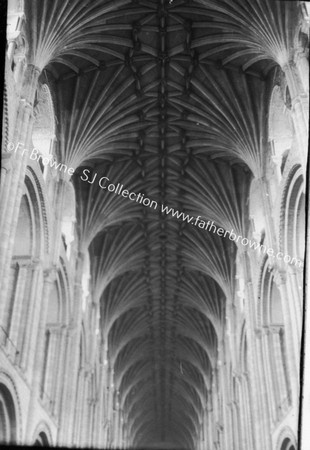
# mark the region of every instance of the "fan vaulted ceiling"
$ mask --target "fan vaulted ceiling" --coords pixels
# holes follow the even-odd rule
[[[86,168],[149,198],[170,207],[211,220],[218,226],[246,235],[248,189],[252,177],[259,177],[263,174],[267,108],[272,78],[276,68],[288,63],[292,46],[291,25],[295,19],[292,3],[269,0],[119,0],[30,1],[26,2],[27,27],[30,38],[30,61],[42,70],[41,82],[48,82],[53,93],[58,134],[58,159],[76,169],[75,183],[81,252],[90,251],[92,293],[95,301],[100,302],[102,343],[112,361],[118,388],[122,395],[122,408],[126,410],[138,445],[163,441],[192,448],[200,413],[205,408],[212,388],[212,372],[215,367],[218,345],[225,335],[225,307],[231,303],[234,290],[235,243],[162,213],[159,206],[156,210],[102,190],[98,185],[82,181],[79,175]]]

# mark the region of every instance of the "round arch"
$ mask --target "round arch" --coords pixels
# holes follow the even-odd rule
[[[45,447],[49,447],[53,445],[52,435],[49,426],[44,422],[40,422],[37,426],[33,435],[34,436],[33,440],[34,444],[33,443],[34,446]]]
[[[16,414],[14,402],[13,398],[8,388],[4,384],[0,383],[0,443],[6,443],[4,444],[12,443],[16,443]]]
[[[40,432],[35,440],[34,445],[35,446],[44,447],[48,447],[49,445],[48,439],[45,433],[43,432],[44,431]]]
[[[275,422],[280,422],[286,414],[291,403],[291,388],[288,368],[287,355],[287,345],[285,325],[285,314],[283,310],[283,303],[282,294],[278,286],[278,279],[279,275],[272,270],[266,257],[262,266],[260,282],[258,292],[258,310],[257,312],[258,326],[261,329],[263,346],[264,371],[266,379],[266,388],[268,393],[271,410]]]
[[[261,291],[262,305],[261,317],[263,326],[283,326],[284,322],[282,307],[281,294],[279,289],[275,281],[274,274],[269,268],[268,261],[264,267],[263,271],[264,271],[262,282]]]
[[[49,250],[48,229],[49,231],[46,209],[46,201],[38,174],[29,165],[26,171],[24,191],[21,200],[19,214],[15,236],[15,247],[13,255],[17,256],[21,255],[33,258],[38,258]]]
[[[27,167],[25,179],[26,193],[33,208],[33,225],[35,228],[36,237],[38,241],[36,254],[39,257],[49,252],[50,248],[50,218],[48,215],[46,206],[48,202],[44,188],[41,186],[44,182],[40,173],[34,165],[28,165]]]
[[[289,438],[285,438],[281,446],[280,450],[296,450],[296,447],[295,446]]]
[[[70,308],[69,301],[69,293],[67,275],[64,265],[64,261],[60,257],[60,264],[55,276],[55,278],[50,290],[47,305],[47,320],[45,325],[44,344],[44,357],[41,372],[40,393],[41,397],[51,411],[56,415],[59,410],[61,401],[58,392],[57,387],[61,381],[65,370],[64,354],[65,342],[66,337],[64,332],[69,321],[69,312]]]
[[[11,306],[7,311],[4,321],[5,327],[10,340],[10,352],[16,363],[20,365],[24,368],[27,366],[29,346],[29,341],[24,339],[31,325],[23,319],[27,314],[28,308],[30,308],[33,298],[30,293],[35,289],[39,282],[39,277],[40,267],[39,262],[45,255],[49,253],[49,232],[50,228],[49,219],[46,209],[46,203],[40,179],[40,175],[35,172],[32,167],[28,166],[26,172],[24,190],[21,197],[18,217],[15,235],[12,259],[12,264],[10,268],[10,277],[11,281],[7,299]],[[16,285],[20,285],[20,290],[15,289]]]
[[[289,427],[285,427],[280,433],[277,440],[276,450],[297,450],[297,444],[296,439],[292,431]]]
[[[301,166],[296,164],[292,167],[287,176],[282,196],[281,207],[280,232],[280,249],[285,254],[291,256],[290,264],[296,266],[296,261],[304,261],[305,241],[305,193],[303,173]]]
[[[14,382],[8,374],[0,371],[0,444],[18,444],[20,440],[21,430],[21,414],[19,398],[17,392]]]

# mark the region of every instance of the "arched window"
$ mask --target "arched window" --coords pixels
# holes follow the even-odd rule
[[[44,356],[41,385],[41,397],[46,400],[51,404],[54,404],[53,395],[53,387],[56,371],[54,375],[55,363],[54,359],[56,355],[57,334],[60,314],[60,304],[61,302],[59,289],[57,281],[55,281],[51,290],[48,303],[47,324],[45,334]]]
[[[284,248],[284,252],[292,257],[290,264],[299,267],[296,264],[296,258],[303,262],[304,258],[305,246],[305,197],[303,176],[300,167],[296,166],[291,172],[289,178],[289,182],[284,194],[285,198],[284,209],[285,214],[284,219],[284,223],[282,224],[283,230],[284,240],[283,244]]]
[[[21,199],[19,214],[14,243],[13,255],[11,265],[9,283],[9,288],[6,311],[4,319],[4,326],[7,339],[6,343],[7,349],[13,359],[24,369],[27,367],[28,359],[28,354],[32,331],[31,316],[35,301],[35,294],[40,272],[39,262],[42,249],[44,231],[43,230],[43,220],[40,211],[39,201],[35,190],[34,181],[26,176],[25,182],[26,186],[25,192]]]
[[[82,285],[82,308],[84,312],[86,309],[88,299],[90,290],[90,283],[91,275],[90,266],[90,262],[89,251],[85,252],[85,257],[83,263]]]
[[[16,443],[16,415],[14,403],[12,396],[8,388],[2,383],[0,383],[0,444],[10,444]]]
[[[236,448],[242,448],[243,444],[242,426],[241,422],[242,406],[240,396],[240,390],[239,383],[236,378],[231,375],[233,381],[232,384],[233,400],[231,407],[231,419],[232,427],[233,443]]]

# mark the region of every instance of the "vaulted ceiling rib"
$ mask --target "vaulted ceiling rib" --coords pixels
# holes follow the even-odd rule
[[[215,224],[244,235],[247,229],[247,203],[249,184],[253,176],[260,177],[264,166],[267,100],[273,68],[288,62],[293,41],[290,25],[295,19],[290,2],[259,0],[188,0],[62,1],[27,2],[28,31],[30,38],[31,62],[42,70],[41,82],[48,82],[54,93],[58,131],[57,151],[59,160],[77,169],[74,181],[77,206],[77,221],[81,254],[89,251],[91,263],[91,288],[94,301],[99,303],[102,342],[112,361],[121,400],[136,446],[163,439],[193,448],[193,438],[212,385],[212,372],[215,366],[219,342],[224,336],[226,303],[231,301],[235,282],[235,244],[229,240],[162,214],[159,208],[154,210],[102,190],[97,183],[90,184],[80,179],[83,169],[89,170],[90,178],[98,173],[134,192],[142,192],[151,199]]]

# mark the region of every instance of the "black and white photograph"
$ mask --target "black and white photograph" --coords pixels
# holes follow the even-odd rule
[[[310,0],[1,0],[3,53],[1,175],[0,208],[0,447],[147,450],[310,450],[310,336],[309,251],[309,58]]]

